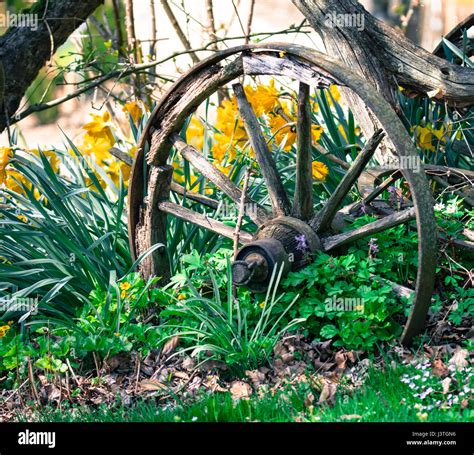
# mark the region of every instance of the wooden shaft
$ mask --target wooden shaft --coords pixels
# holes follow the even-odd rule
[[[398,212],[378,220],[356,229],[329,237],[323,240],[323,250],[326,252],[338,247],[348,244],[361,238],[369,236],[415,219],[416,217],[415,212],[415,208],[411,208],[404,211]]]
[[[177,204],[167,201],[163,201],[158,204],[158,208],[161,212],[166,213],[211,231],[228,238],[233,239],[234,237],[234,228],[223,223],[217,220],[213,219]],[[247,232],[241,231],[239,235],[239,242],[242,244],[249,243],[252,239],[252,234]]]
[[[322,210],[311,220],[310,224],[318,233],[328,229],[337,211],[339,206],[370,160],[375,152],[379,144],[385,135],[382,130],[377,130],[367,143],[342,179],[334,192],[330,197]]]
[[[209,161],[198,151],[191,146],[187,144],[176,134],[172,134],[171,139],[181,156],[187,161],[202,175],[212,182],[220,189],[236,204],[240,204],[242,192],[233,181]],[[256,210],[247,210],[249,217],[259,226],[263,224],[268,218],[268,214],[266,210],[248,197],[245,197],[245,203],[253,206]]]
[[[234,84],[233,87],[237,100],[239,112],[244,124],[251,145],[255,153],[259,165],[266,183],[268,192],[271,200],[274,216],[288,215],[291,211],[291,205],[289,201],[275,163],[262,132],[257,118],[249,102],[246,97],[242,84]]]
[[[293,206],[292,216],[304,220],[308,220],[314,215],[312,184],[312,145],[311,122],[310,99],[310,87],[304,83],[300,83],[298,97],[298,113],[297,130],[298,144],[296,160],[296,173],[295,196]]]

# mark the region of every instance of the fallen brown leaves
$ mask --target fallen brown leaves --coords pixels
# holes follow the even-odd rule
[[[358,365],[363,365],[358,360],[361,353],[332,348],[331,341],[311,343],[299,335],[284,338],[275,346],[273,364],[258,369],[246,371],[244,379],[225,379],[230,376],[221,363],[210,360],[196,368],[196,361],[188,356],[174,355],[180,341],[178,337],[171,338],[161,350],[153,350],[143,359],[136,353],[123,353],[100,360],[96,357],[95,368],[86,374],[70,371],[65,375],[46,373],[39,369],[34,372],[34,389],[28,383],[16,393],[11,391],[0,391],[0,421],[11,420],[15,409],[25,409],[25,403],[32,400],[32,390],[36,390],[41,405],[61,405],[64,401],[83,407],[88,407],[116,403],[118,397],[124,406],[130,406],[138,399],[155,400],[158,405],[164,405],[177,396],[182,400],[193,399],[199,395],[229,392],[235,400],[248,399],[254,395],[262,397],[267,394],[275,395],[303,383],[308,386],[305,402],[306,407],[332,403],[339,386],[349,391],[361,380],[363,371]]]

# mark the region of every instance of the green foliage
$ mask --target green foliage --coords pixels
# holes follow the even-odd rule
[[[171,305],[159,315],[168,318],[177,318],[175,323],[168,321],[166,325],[177,330],[172,336],[179,335],[188,345],[178,353],[188,352],[201,361],[208,361],[212,360],[225,363],[226,367],[235,374],[243,375],[245,371],[256,368],[269,361],[273,348],[282,335],[304,321],[304,318],[291,319],[287,324],[279,324],[296,301],[297,296],[281,311],[274,311],[284,295],[277,296],[277,290],[282,271],[274,272],[267,293],[256,318],[252,318],[248,306],[248,292],[242,297],[234,298],[230,273],[230,264],[228,260],[225,287],[227,292],[225,298],[221,300],[221,291],[213,271],[209,267],[208,272],[211,281],[212,296],[205,298],[189,279],[185,288],[192,296]]]
[[[153,401],[140,401],[130,406],[125,406],[119,402],[92,408],[64,404],[59,408],[48,407],[27,418],[42,422],[250,422],[340,422],[342,416],[352,416],[351,421],[372,422],[419,422],[423,420],[431,422],[474,422],[474,412],[471,406],[461,410],[460,403],[453,406],[442,405],[428,410],[421,410],[419,399],[412,399],[413,388],[401,381],[414,371],[401,365],[396,368],[370,368],[363,384],[352,392],[346,391],[341,386],[336,394],[334,406],[307,406],[307,398],[310,392],[316,397],[319,391],[310,386],[310,381],[285,385],[282,390],[271,393],[254,394],[247,400],[236,400],[228,393],[199,395],[193,399],[184,399],[176,397],[177,405],[160,407]],[[447,402],[447,397],[439,395],[439,378],[434,380],[430,378],[429,383],[436,382],[437,393],[427,395],[422,406],[427,406],[439,399]],[[456,376],[460,384],[464,384],[469,373]],[[27,420],[24,416],[18,416],[21,421]]]
[[[283,297],[281,301],[283,306],[300,294],[289,313],[289,317],[302,317],[307,319],[304,328],[304,333],[309,336],[326,339],[334,338],[334,345],[357,349],[360,348],[369,349],[379,342],[391,339],[399,334],[402,329],[393,317],[403,309],[393,294],[390,286],[381,280],[372,279],[372,275],[376,269],[376,264],[368,258],[358,258],[354,253],[335,258],[320,252],[312,264],[300,271],[290,273],[282,283]]]
[[[122,183],[118,189],[111,183],[106,191],[101,187],[97,175],[101,170],[92,167],[82,155],[73,147],[76,154],[72,156],[56,150],[55,152],[68,172],[68,178],[55,173],[51,161],[41,152],[39,158],[31,153],[25,154],[17,151],[11,163],[21,179],[19,183],[23,189],[23,195],[5,188],[1,190],[4,207],[0,209],[0,252],[1,294],[21,298],[31,296],[39,296],[39,309],[56,315],[71,314],[75,305],[86,300],[86,296],[95,288],[107,289],[111,270],[120,276],[125,275],[132,265],[128,244],[128,237],[124,210],[125,189]]]

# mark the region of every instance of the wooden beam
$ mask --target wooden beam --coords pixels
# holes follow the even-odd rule
[[[304,83],[300,83],[298,97],[298,108],[297,131],[298,145],[296,159],[296,172],[295,195],[292,212],[292,216],[306,221],[310,219],[314,214],[312,183],[313,185],[312,172],[312,128],[310,104],[310,87]]]
[[[176,217],[228,238],[233,239],[234,237],[234,227],[228,225],[182,206],[168,201],[163,201],[158,204],[158,210]],[[239,243],[244,244],[250,242],[253,238],[252,234],[240,230],[239,237]]]
[[[237,100],[239,112],[244,124],[248,136],[265,180],[272,205],[274,215],[277,216],[289,215],[291,211],[291,206],[275,163],[262,132],[257,118],[249,102],[246,97],[242,84],[234,84],[233,87]]]
[[[356,229],[332,236],[328,237],[322,241],[324,251],[329,251],[357,240],[361,238],[366,237],[391,228],[398,225],[403,224],[415,219],[416,217],[414,207],[403,211],[398,212],[378,220]]]

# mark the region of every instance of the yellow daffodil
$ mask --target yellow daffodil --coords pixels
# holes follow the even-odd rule
[[[127,103],[122,107],[123,112],[130,114],[132,118],[134,123],[138,123],[139,120],[142,115],[142,110],[138,103],[134,101],[132,101]]]
[[[332,84],[329,88],[329,91],[332,97],[328,97],[328,101],[331,106],[333,105],[333,101],[331,100],[334,100],[334,102],[339,103],[341,98],[341,96],[337,85]]]
[[[12,155],[12,148],[8,147],[0,147],[0,185],[4,184],[6,181],[7,177],[6,168]]]
[[[6,334],[10,328],[10,325],[3,325],[5,326],[0,326],[0,338],[3,338]]]
[[[50,164],[53,171],[53,172],[57,173],[59,170],[60,161],[59,158],[56,153],[52,150],[44,150],[46,151],[41,150],[42,154],[47,158]],[[29,149],[28,152],[40,157],[40,151],[37,149]]]
[[[193,116],[186,131],[186,142],[190,145],[198,150],[202,149],[204,142],[204,126],[200,120],[195,116]]]
[[[323,129],[321,126],[313,124],[311,128],[312,138],[312,139],[314,143],[318,143],[323,133]]]
[[[99,144],[97,143],[108,144],[111,148],[115,143],[115,139],[109,124],[111,117],[108,111],[105,111],[103,115],[94,114],[90,114],[93,120],[82,127],[86,132],[84,139],[84,143],[89,142],[95,146]]]
[[[312,173],[313,179],[318,180],[316,181],[324,182],[329,172],[329,170],[327,166],[323,163],[318,161],[313,161],[312,164]]]
[[[263,114],[272,112],[278,101],[280,93],[275,86],[274,80],[271,80],[269,85],[260,84],[250,93],[249,100],[258,117]]]
[[[231,171],[233,167],[234,166],[230,165],[225,166],[217,164],[216,167],[218,169],[223,173],[228,176],[229,176]]]
[[[10,170],[7,175],[5,182],[6,187],[10,190],[14,192],[19,194],[23,194],[24,190],[22,184],[31,189],[31,183],[21,174],[15,170]]]
[[[297,140],[296,126],[293,121],[294,119],[290,117],[292,121],[288,123],[288,120],[277,114],[273,114],[269,116],[269,125],[271,129],[272,135],[278,144],[282,143],[282,141],[286,138],[284,149],[286,152],[290,151],[292,146]]]
[[[419,147],[425,150],[434,151],[435,151],[435,148],[432,141],[434,137],[433,133],[431,129],[426,127],[418,127],[417,130],[417,143]]]

